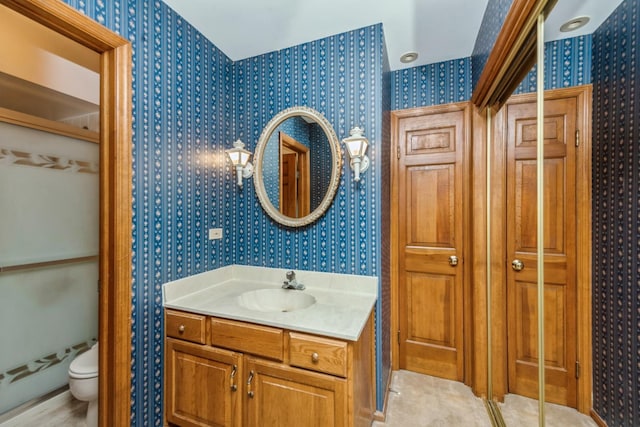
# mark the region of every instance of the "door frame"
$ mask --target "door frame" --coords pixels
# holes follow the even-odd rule
[[[591,290],[592,286],[591,239],[591,115],[591,85],[545,91],[545,100],[573,97],[577,98],[577,112],[576,128],[580,130],[580,143],[576,150],[576,236],[577,348],[581,374],[577,381],[577,410],[588,415],[592,406],[591,396],[592,382],[592,335]],[[491,176],[491,252],[493,284],[490,289],[492,300],[498,302],[491,307],[492,326],[493,393],[494,399],[502,401],[508,389],[507,375],[506,284],[507,265],[506,261],[506,232],[499,224],[506,224],[506,178],[504,174],[506,163],[506,148],[504,144],[504,108],[496,114],[492,127],[494,136],[490,145],[492,171]],[[486,332],[480,331],[487,323],[487,310],[486,299],[477,299],[474,308],[474,326],[478,332],[473,335],[479,338]],[[476,373],[486,372],[487,349],[476,339],[476,354],[480,354],[473,365]],[[506,104],[536,102],[536,93],[511,96]],[[487,385],[482,383],[479,375],[475,375],[472,386],[476,394],[485,395]],[[485,234],[476,228],[473,238],[475,247],[486,246]],[[486,290],[486,277],[479,274],[474,276],[474,288]],[[479,200],[486,198],[486,190],[482,185],[474,186],[474,199]],[[473,162],[478,168],[478,176],[486,176],[486,165],[482,157]],[[486,263],[486,256],[481,260]]]
[[[59,1],[32,0],[0,0],[1,4],[101,54],[100,89],[100,192],[99,297],[99,426],[128,426],[130,422],[131,346],[131,272],[132,186],[131,155],[131,86],[132,52],[130,42],[73,8]]]
[[[398,192],[399,176],[398,170],[399,136],[399,121],[404,118],[416,117],[428,114],[464,111],[466,119],[464,133],[467,139],[463,143],[465,151],[462,168],[463,179],[462,188],[463,197],[462,220],[463,234],[471,234],[469,208],[471,199],[470,195],[471,149],[472,130],[471,121],[473,106],[470,102],[461,102],[433,106],[391,111],[390,118],[391,122],[390,179],[390,277],[391,285],[390,290],[391,366],[392,370],[399,370],[399,333],[400,320],[399,295],[399,248],[398,244],[400,220],[399,206],[396,202],[399,196]],[[463,348],[466,355],[473,351],[471,335],[465,331],[471,331],[472,321],[471,311],[472,307],[470,271],[469,263],[471,251],[471,244],[464,244],[461,258],[463,289]],[[468,384],[472,367],[471,358],[465,356],[463,364],[463,383]]]
[[[282,173],[283,157],[287,149],[297,154],[297,168],[299,176],[296,182],[296,196],[298,207],[298,213],[297,218],[304,217],[310,213],[310,163],[309,148],[302,144],[294,138],[282,131],[279,131],[279,164],[281,165],[280,178],[280,209],[283,209],[283,184]]]

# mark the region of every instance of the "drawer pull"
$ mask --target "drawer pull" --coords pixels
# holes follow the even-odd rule
[[[178,332],[181,334],[183,334],[185,330],[185,326],[181,324],[178,329]]]
[[[319,361],[319,354],[316,352],[314,352],[311,357],[313,363],[318,363]]]
[[[248,378],[247,385],[247,387],[249,390],[247,393],[250,399],[254,397],[254,392],[250,390],[251,386],[251,383],[253,379],[254,375],[254,371],[252,369]]]
[[[235,376],[237,371],[237,365],[233,365],[232,370],[230,377],[231,383],[231,387],[230,387],[233,392],[237,391],[237,385],[235,384],[234,383]]]

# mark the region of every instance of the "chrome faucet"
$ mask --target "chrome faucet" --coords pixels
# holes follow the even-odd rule
[[[305,286],[301,283],[298,282],[295,276],[295,272],[293,271],[288,271],[286,274],[286,279],[288,279],[282,283],[284,283],[282,287],[282,288],[287,289],[304,290]]]

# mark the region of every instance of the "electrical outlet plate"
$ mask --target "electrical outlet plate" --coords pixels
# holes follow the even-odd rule
[[[212,240],[221,239],[223,234],[223,229],[221,228],[211,228],[213,229],[209,229],[209,240]]]

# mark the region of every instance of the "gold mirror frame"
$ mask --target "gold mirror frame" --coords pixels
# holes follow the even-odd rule
[[[255,169],[254,174],[254,181],[256,193],[261,205],[269,217],[278,223],[290,227],[301,227],[311,224],[321,217],[329,208],[332,203],[339,184],[342,166],[342,155],[338,138],[332,126],[322,114],[312,108],[300,106],[296,106],[284,110],[275,115],[265,127],[258,141],[254,156]],[[330,181],[326,193],[317,208],[304,217],[294,218],[283,215],[272,203],[267,194],[263,178],[263,160],[266,146],[269,139],[278,126],[289,118],[300,116],[308,118],[316,122],[323,130],[328,139],[332,156],[332,168]]]

